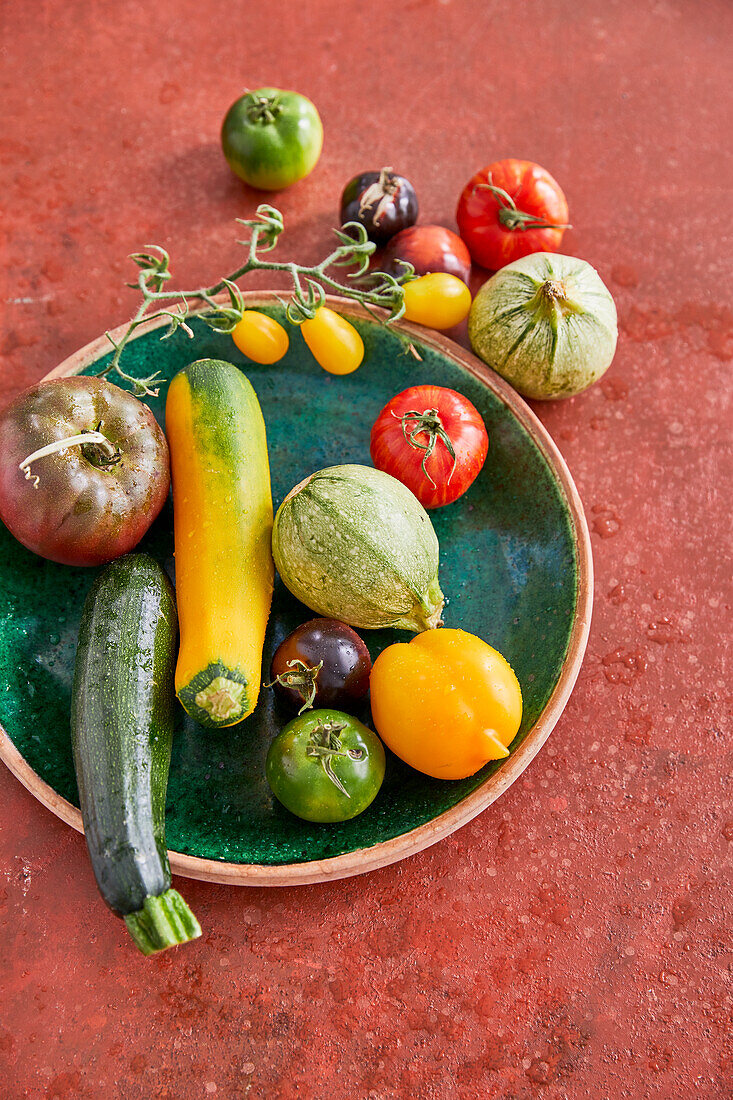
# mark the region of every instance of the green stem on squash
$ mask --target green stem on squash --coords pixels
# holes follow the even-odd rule
[[[445,598],[441,590],[437,573],[423,598],[418,598],[410,615],[404,618],[389,624],[392,628],[408,630],[417,633],[439,628],[443,625],[442,613],[445,605]]]
[[[203,710],[212,718],[218,721],[230,721],[243,712],[246,686],[241,682],[232,680],[222,676],[218,676],[210,682],[208,686],[197,693],[194,700],[195,704]]]
[[[561,281],[557,279],[546,279],[538,287],[535,295],[531,302],[535,309],[542,312],[551,321],[558,314],[563,317],[573,314],[581,314],[586,311],[570,298],[567,286]]]
[[[170,888],[157,897],[150,896],[146,898],[141,909],[124,917],[125,923],[136,945],[143,954],[147,956],[190,941],[202,935],[200,925],[185,901],[176,890]]]
[[[425,625],[422,629],[435,629],[441,627],[443,623],[442,613],[445,605],[445,598],[440,587],[437,574],[428,589],[422,611]]]
[[[542,284],[541,292],[545,298],[552,302],[567,299],[567,290],[564,284],[557,280],[548,280]]]

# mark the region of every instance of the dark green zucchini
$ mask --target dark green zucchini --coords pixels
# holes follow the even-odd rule
[[[71,716],[72,746],[87,844],[99,890],[108,906],[124,920],[137,946],[146,955],[200,936],[200,926],[184,901],[172,887],[165,841],[165,802],[172,742],[175,693],[173,683],[177,636],[177,618],[172,586],[162,569],[149,555],[130,554],[112,562],[97,576],[83,608],[76,659]]]

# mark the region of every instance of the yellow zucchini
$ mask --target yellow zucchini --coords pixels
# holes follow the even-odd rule
[[[203,358],[178,372],[169,386],[166,408],[166,427],[172,467],[177,602],[180,628],[180,647],[175,676],[176,693],[188,714],[207,727],[232,726],[254,711],[259,693],[263,644],[271,605],[274,566],[271,553],[272,507],[265,427],[257,397],[248,379],[231,363]]]

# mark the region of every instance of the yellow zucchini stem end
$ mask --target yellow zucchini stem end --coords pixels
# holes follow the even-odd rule
[[[211,681],[208,686],[197,693],[195,697],[196,706],[204,710],[214,721],[232,723],[244,710],[245,685],[241,683],[219,675]]]

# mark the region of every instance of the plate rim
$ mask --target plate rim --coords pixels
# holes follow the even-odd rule
[[[542,422],[513,388],[472,353],[440,332],[403,320],[393,326],[417,339],[424,345],[451,358],[491,390],[513,414],[541,452],[563,494],[571,524],[577,559],[577,608],[559,679],[541,714],[517,749],[478,788],[436,818],[389,840],[326,859],[275,865],[231,863],[168,850],[172,872],[185,877],[220,884],[260,887],[303,885],[347,878],[384,867],[426,849],[464,826],[491,805],[516,781],[544,745],[561,716],[578,677],[589,636],[593,598],[593,565],[590,535],[581,499],[565,460]],[[61,796],[32,769],[0,724],[0,758],[16,778],[43,805],[78,832],[84,832],[80,810]],[[110,351],[110,342],[106,333],[71,354],[39,381],[76,375]],[[341,313],[363,320],[375,320],[357,302],[340,296],[326,295],[325,303]],[[280,304],[279,291],[251,290],[241,292],[246,306]],[[131,336],[134,340],[164,325],[168,320],[162,317],[141,325]],[[127,330],[127,322],[109,332],[115,341]]]

